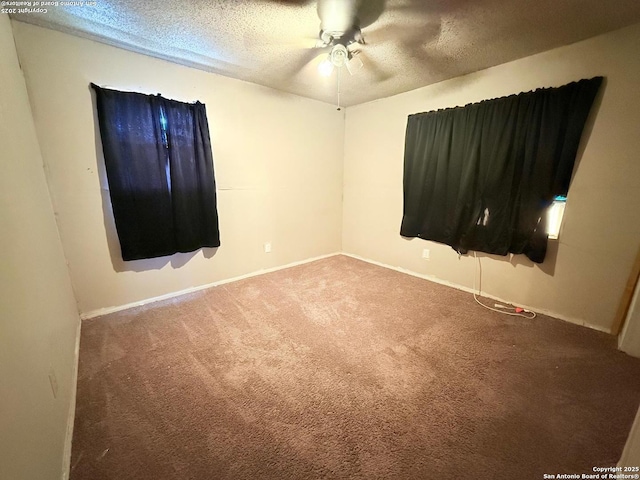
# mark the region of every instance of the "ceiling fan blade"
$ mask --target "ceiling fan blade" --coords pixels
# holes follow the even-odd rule
[[[300,49],[307,49],[319,46],[319,40],[317,36],[305,36],[294,39],[277,39],[268,36],[249,32],[245,32],[243,36],[244,46],[249,49],[253,49],[257,50],[262,48],[281,47],[291,49],[295,48]]]
[[[281,69],[284,78],[289,78],[297,75],[301,72],[306,69],[307,66],[315,61],[321,56],[327,53],[328,50],[325,46],[320,48],[316,48],[304,50],[297,54],[292,54],[292,60],[286,63],[286,65]]]
[[[431,75],[435,78],[446,78],[455,66],[455,59],[440,50],[436,48],[420,46],[415,46],[405,50],[404,55],[411,60],[416,61],[419,66],[427,75]]]
[[[364,49],[363,49],[356,52],[354,52],[354,56],[360,57],[363,62],[365,70],[373,75],[377,82],[383,82],[393,77],[393,74],[389,72],[383,68],[379,66]]]
[[[421,0],[394,0],[387,5],[386,10],[391,13],[397,13],[409,15],[424,15],[439,16],[445,12],[452,12],[464,7],[474,1],[472,0],[431,0],[427,1]]]
[[[361,0],[358,5],[356,14],[357,26],[362,29],[374,23],[382,14],[386,8],[386,0]]]
[[[346,63],[345,65],[350,75],[355,75],[360,72],[363,67],[363,62],[355,52],[351,57]]]
[[[440,22],[430,21],[431,22],[416,24],[401,24],[391,23],[377,27],[367,29],[362,33],[366,43],[376,45],[388,42],[393,42],[413,45],[430,43],[439,39],[441,32],[441,26]]]
[[[341,33],[349,31],[353,26],[356,18],[358,2],[357,0],[318,0],[317,10],[321,23],[321,30],[330,33]]]
[[[279,4],[287,6],[304,6],[313,3],[313,0],[258,0],[264,3],[272,3]]]

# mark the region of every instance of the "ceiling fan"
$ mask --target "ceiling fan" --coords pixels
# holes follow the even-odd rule
[[[360,22],[358,16],[358,0],[318,0],[317,11],[321,22],[319,37],[316,48],[325,49],[330,48],[328,55],[319,65],[318,69],[321,75],[330,76],[334,69],[345,66],[351,75],[355,74],[363,65],[362,60],[357,56],[358,50],[349,49],[354,44],[364,45],[365,43],[360,27]]]
[[[362,47],[366,45],[361,29],[367,27],[377,19],[385,9],[386,0],[319,0],[315,1],[307,0],[261,0],[291,7],[305,7],[315,2],[318,16],[320,20],[320,27],[319,34],[314,37],[306,37],[290,43],[274,42],[272,38],[265,38],[257,39],[249,35],[245,35],[245,42],[249,47],[266,44],[293,45],[300,49],[299,54],[295,56],[295,60],[289,63],[291,69],[285,69],[287,77],[293,76],[303,69],[306,65],[325,54],[325,58],[318,66],[319,73],[327,77],[337,68],[345,67],[353,75],[363,67],[363,62],[359,56],[364,53]],[[377,75],[380,71],[373,66],[371,71]]]
[[[378,81],[384,81],[395,75],[384,64],[380,65],[370,54],[374,51],[365,40],[362,30],[366,30],[366,37],[372,41],[371,46],[393,43],[397,44],[400,55],[409,56],[425,64],[430,63],[429,53],[423,49],[425,44],[439,37],[441,28],[439,18],[435,12],[426,20],[422,18],[425,7],[421,0],[407,0],[395,3],[380,0],[259,0],[292,7],[305,7],[315,3],[318,16],[320,20],[319,36],[300,39],[293,42],[283,43],[277,41],[278,45],[296,46],[296,51],[282,70],[284,78],[291,78],[306,69],[307,65],[324,57],[317,65],[320,75],[328,76],[344,67],[353,75],[360,71],[366,62],[366,69]],[[409,20],[400,24],[388,21],[372,28],[385,11],[392,11],[396,19],[400,14]],[[245,36],[248,46],[268,44],[273,44],[273,38],[262,38],[258,40]]]

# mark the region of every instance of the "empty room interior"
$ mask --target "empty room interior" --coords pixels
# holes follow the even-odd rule
[[[197,479],[448,479],[640,478],[640,2],[585,0],[320,0],[176,1],[98,0],[94,2],[2,2],[0,26],[0,478],[8,480]]]

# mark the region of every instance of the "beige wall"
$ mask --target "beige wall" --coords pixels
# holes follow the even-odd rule
[[[638,248],[640,199],[640,90],[637,83],[640,78],[640,24],[629,28],[403,94],[347,109],[345,138],[343,234],[343,251],[471,288],[475,265],[472,257],[459,257],[450,247],[418,239],[406,240],[398,236],[402,213],[402,188],[404,133],[408,114],[454,106],[547,86],[558,86],[578,79],[604,75],[607,79],[603,98],[592,131],[571,186],[559,243],[552,245],[548,260],[540,268],[520,256],[512,258],[481,255],[483,291],[500,298],[550,312],[567,319],[606,330],[610,328],[620,296]],[[420,259],[423,247],[431,249],[431,261]]]
[[[629,354],[640,358],[640,282],[638,282],[636,286],[635,290],[623,328],[619,338],[619,348]],[[639,433],[639,444],[640,446],[640,432]],[[640,424],[637,428],[640,430]]]
[[[17,59],[9,18],[3,13],[0,17],[0,162],[2,169],[0,181],[0,478],[26,480],[59,480],[68,466],[64,452],[70,410],[73,402],[76,334],[79,326],[79,320],[60,241],[56,227],[24,81]],[[55,393],[49,378],[50,374],[56,381]]]
[[[220,280],[341,250],[343,114],[330,105],[155,59],[83,39],[21,23],[13,22],[16,44],[25,75],[59,228],[81,312],[85,313],[108,307],[119,306]],[[98,142],[89,82],[112,88],[156,94],[183,101],[199,100],[206,104],[213,146],[222,245],[214,255],[212,249],[160,259],[122,263],[109,204],[104,202],[107,186]],[[264,254],[264,242],[272,242],[272,253]]]

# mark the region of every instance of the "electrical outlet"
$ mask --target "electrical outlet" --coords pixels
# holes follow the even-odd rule
[[[422,258],[426,260],[430,260],[430,250],[428,249],[423,249],[422,254]]]
[[[269,242],[265,243],[264,244],[264,252],[266,253],[270,253],[271,251],[271,243]]]

